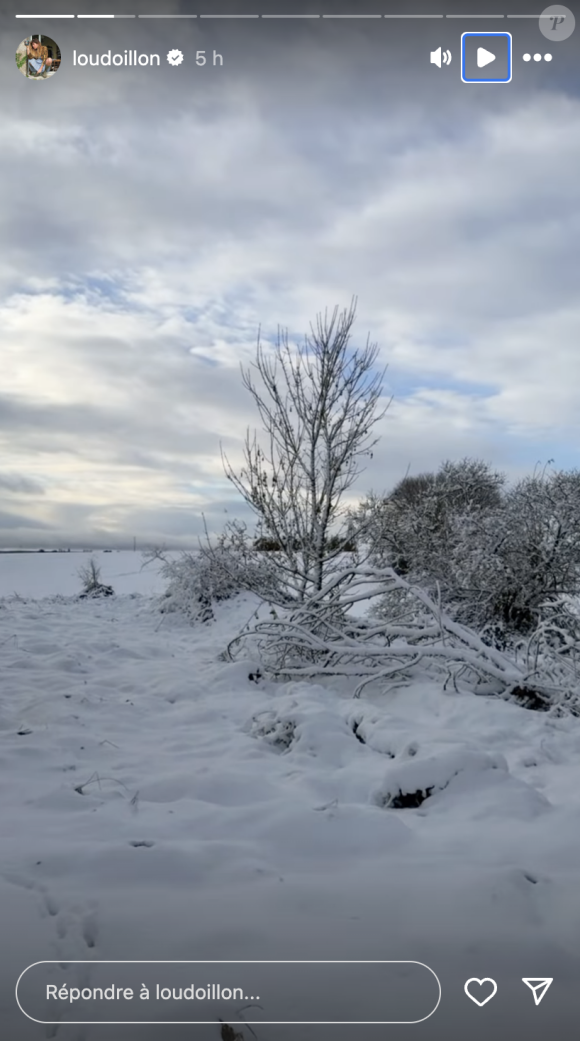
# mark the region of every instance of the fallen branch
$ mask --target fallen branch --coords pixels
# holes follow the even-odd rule
[[[483,682],[491,683],[497,695],[505,695],[516,690],[527,690],[533,683],[533,693],[548,707],[579,699],[575,651],[557,626],[546,627],[531,638],[521,665],[507,654],[488,644],[473,630],[455,621],[422,589],[409,583],[390,568],[353,567],[335,576],[304,605],[246,629],[229,644],[227,653],[230,658],[238,657],[246,640],[256,646],[265,668],[276,678],[299,679],[339,676],[360,678],[355,697],[370,683],[381,683],[428,668],[456,685],[459,675],[476,687]],[[399,591],[415,605],[415,612],[408,612],[405,619],[366,620],[349,615],[353,605]],[[549,644],[559,637],[565,650],[559,651]],[[569,683],[576,687],[571,693]]]

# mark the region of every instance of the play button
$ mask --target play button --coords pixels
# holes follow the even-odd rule
[[[496,60],[496,55],[482,47],[478,47],[477,52],[477,66],[481,68],[488,65]]]
[[[469,31],[462,34],[461,57],[461,77],[463,82],[476,84],[509,83],[512,77],[512,38],[510,33],[504,32],[475,32]]]

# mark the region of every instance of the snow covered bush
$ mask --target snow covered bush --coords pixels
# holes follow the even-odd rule
[[[546,609],[564,596],[580,593],[580,474],[576,472],[545,472],[524,478],[509,490],[503,490],[504,478],[479,461],[464,460],[457,464],[445,463],[436,474],[403,479],[388,499],[369,498],[364,505],[374,560],[391,565],[400,574],[426,589],[455,620],[482,631],[485,639],[501,647],[530,634],[544,621]],[[405,594],[395,588],[378,611],[388,617],[403,610]]]
[[[525,478],[504,495],[502,509],[494,516],[493,550],[497,563],[491,576],[490,593],[494,613],[506,626],[521,631],[530,631],[543,620],[545,607],[550,609],[565,595],[577,595],[580,591],[580,471],[538,473]]]
[[[564,608],[565,598],[580,594],[580,473],[559,471],[527,476],[503,493],[500,505],[477,518],[462,518],[462,538],[458,539],[449,560],[447,578],[440,576],[445,601],[459,619],[482,630],[487,638],[505,646],[524,637],[529,637],[557,614],[562,623],[573,625],[569,635],[575,640],[576,624],[571,613]]]
[[[208,535],[195,552],[185,552],[176,559],[167,558],[162,552],[156,551],[148,556],[162,560],[161,574],[169,583],[161,601],[161,611],[165,613],[178,611],[193,621],[209,622],[214,618],[213,603],[232,598],[241,592],[255,592],[266,599],[277,594],[277,582],[267,554],[261,554],[255,550],[244,523],[233,521],[228,523],[213,544]]]
[[[91,557],[87,564],[80,567],[78,573],[83,585],[83,590],[79,598],[110,596],[115,594],[112,587],[104,584],[100,582],[101,572],[94,557]]]
[[[447,575],[450,561],[463,552],[466,528],[473,528],[482,517],[500,506],[504,475],[492,470],[484,461],[466,459],[457,462],[445,461],[437,472],[405,477],[387,497],[370,496],[362,506],[361,513],[365,520],[367,534],[374,560],[394,567],[400,573],[435,577],[440,580]]]

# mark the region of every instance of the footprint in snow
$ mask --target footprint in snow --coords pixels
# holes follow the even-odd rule
[[[55,958],[63,969],[70,970],[69,985],[82,987],[90,984],[92,966],[86,963],[90,960],[89,951],[93,951],[96,946],[98,937],[98,904],[94,901],[68,908],[62,906],[58,900],[43,883],[7,871],[0,874],[6,881],[32,893],[36,896],[40,915],[44,917],[49,916],[55,920],[55,935],[52,945]],[[44,1034],[46,1038],[55,1038],[59,1030],[59,1023],[45,1024]],[[86,1041],[86,1032],[82,1030],[71,1036],[68,1041]]]
[[[84,915],[81,925],[81,933],[84,941],[88,949],[93,949],[96,945],[98,933],[96,910],[95,908]]]
[[[98,933],[96,904],[90,904],[85,907],[74,907],[60,911],[57,915],[56,924],[57,937],[61,941],[67,940],[66,951],[62,945],[58,944],[58,956],[64,960],[72,955],[81,960],[86,956],[86,948],[92,950],[96,945]]]
[[[58,915],[60,908],[60,904],[46,889],[43,894],[43,904],[45,909],[49,916],[54,917]]]
[[[50,893],[46,886],[35,880],[8,872],[3,872],[2,876],[6,881],[23,889],[36,893],[40,904],[40,912],[42,917],[50,916],[55,918],[59,913],[60,909],[60,905],[56,898]]]

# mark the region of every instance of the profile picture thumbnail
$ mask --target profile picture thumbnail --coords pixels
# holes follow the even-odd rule
[[[16,63],[21,73],[29,79],[47,79],[53,77],[60,68],[61,60],[61,53],[60,49],[54,40],[46,35],[34,34],[21,42],[16,52]]]

